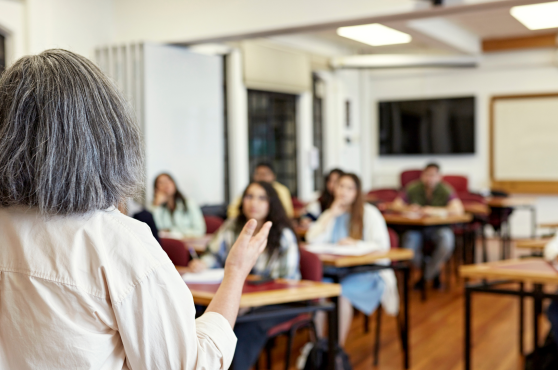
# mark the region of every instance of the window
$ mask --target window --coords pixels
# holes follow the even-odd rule
[[[253,169],[258,162],[266,161],[272,163],[277,173],[277,181],[288,187],[292,195],[296,196],[298,191],[297,170],[296,100],[296,95],[268,92],[253,90],[248,90],[248,114],[249,136],[249,159],[250,169]]]
[[[323,91],[324,83],[315,73],[313,76],[313,145],[318,151],[319,163],[314,172],[314,190],[319,191],[323,191],[324,183],[323,177],[324,173],[323,162],[323,142],[324,138],[323,131]]]

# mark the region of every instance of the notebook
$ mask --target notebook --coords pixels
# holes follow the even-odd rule
[[[208,269],[198,273],[186,273],[182,275],[183,280],[187,283],[202,284],[217,284],[222,282],[224,275],[224,269]]]
[[[353,245],[343,246],[335,244],[325,244],[316,244],[308,245],[304,248],[308,251],[317,254],[329,254],[347,256],[359,256],[371,253],[376,249],[374,245],[370,245],[365,247],[361,245]]]

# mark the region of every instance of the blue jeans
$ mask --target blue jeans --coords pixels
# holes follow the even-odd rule
[[[450,258],[453,252],[455,245],[455,237],[451,228],[447,227],[431,227],[421,231],[411,230],[404,233],[402,244],[403,248],[412,249],[414,252],[414,263],[417,268],[421,267],[423,259],[423,242],[427,240],[434,244],[434,251],[426,262],[426,266],[424,279],[428,281],[440,274],[442,264]]]

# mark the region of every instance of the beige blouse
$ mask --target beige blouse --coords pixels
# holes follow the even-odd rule
[[[236,343],[236,338],[227,319],[216,313],[207,313],[196,320],[192,296],[167,256],[155,240],[146,225],[124,215],[114,208],[82,216],[44,218],[32,209],[16,208],[0,209],[0,369],[218,369],[227,369],[231,363]]]

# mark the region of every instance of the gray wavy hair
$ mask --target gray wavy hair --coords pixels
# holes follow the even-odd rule
[[[116,205],[125,198],[137,195],[144,182],[144,163],[141,136],[130,108],[114,84],[91,62],[80,55],[61,49],[51,49],[37,55],[23,57],[4,72],[0,79],[0,207],[21,206],[37,207],[44,215],[59,215],[82,214]]]

